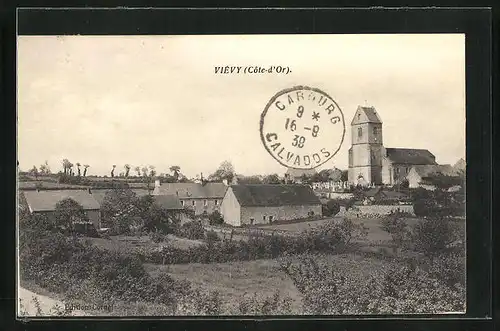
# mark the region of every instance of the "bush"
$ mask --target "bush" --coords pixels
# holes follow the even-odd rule
[[[432,257],[446,250],[448,246],[456,240],[456,232],[449,220],[442,218],[428,218],[416,223],[411,234],[411,240],[414,244],[416,250],[423,253],[427,256]]]
[[[197,240],[204,239],[205,237],[205,231],[201,222],[199,221],[192,221],[184,224],[177,230],[176,235],[180,237],[183,237],[188,239]]]
[[[336,201],[331,199],[326,202],[327,203],[322,205],[322,214],[327,217],[334,216],[339,213],[340,209],[340,204]]]
[[[155,243],[160,243],[165,241],[166,240],[166,236],[162,233],[159,231],[153,231],[149,233],[149,235],[150,239]]]
[[[460,283],[450,287],[438,279],[416,266],[393,265],[384,273],[375,273],[366,278],[357,279],[351,276],[346,276],[343,271],[325,263],[317,263],[314,256],[305,256],[297,263],[293,263],[289,260],[284,260],[281,265],[281,269],[290,277],[298,290],[302,294],[304,310],[307,314],[369,314],[440,313],[454,311],[463,311],[465,307],[465,289]]]
[[[390,234],[393,242],[397,248],[401,248],[406,243],[409,238],[409,233],[405,222],[402,218],[402,215],[398,212],[393,212],[388,216],[382,219],[381,224],[382,229]]]
[[[207,231],[205,234],[205,241],[209,243],[218,242],[216,241],[221,241],[220,237],[218,235],[215,231],[211,230],[212,231]]]
[[[224,223],[224,220],[222,216],[219,211],[216,210],[208,216],[209,221],[210,225],[219,225]]]

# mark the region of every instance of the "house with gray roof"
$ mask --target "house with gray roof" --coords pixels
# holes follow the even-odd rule
[[[277,185],[265,184],[240,184],[238,185],[231,185],[226,192],[220,209],[225,223],[236,226],[259,224],[269,224],[278,221],[301,219],[317,215],[322,215],[321,203],[319,199],[315,194],[310,186],[306,185],[289,185],[281,184]]]
[[[176,196],[179,200],[183,208],[192,210],[197,215],[211,214],[216,210],[218,211],[223,198],[228,186],[223,183],[213,183],[209,182],[195,183],[161,183],[157,180],[152,194],[153,196],[168,195]]]
[[[82,206],[85,213],[88,218],[94,225],[97,229],[101,229],[101,222],[100,205],[90,192],[86,190],[44,190],[46,191],[38,190],[28,190],[23,192],[30,213],[35,214],[42,214],[46,215],[50,218],[55,215],[56,205],[61,201],[69,198],[75,201]]]

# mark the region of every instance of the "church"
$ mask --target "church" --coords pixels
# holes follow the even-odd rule
[[[401,182],[410,172],[413,167],[424,165],[439,167],[435,160],[435,156],[427,149],[387,148],[383,146],[383,141],[382,122],[379,115],[374,107],[366,107],[358,106],[357,110],[351,123],[351,133],[352,145],[348,152],[348,180],[350,184],[366,186],[369,185],[393,185]]]

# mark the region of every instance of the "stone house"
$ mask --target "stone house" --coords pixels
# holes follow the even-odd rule
[[[291,185],[250,184],[246,185],[231,185],[227,190],[221,205],[221,212],[225,223],[236,226],[259,224],[268,224],[278,221],[300,219],[322,214],[322,208],[320,200],[314,193],[311,187],[307,185]]]
[[[228,186],[223,183],[161,183],[158,179],[155,182],[155,187],[152,194],[153,196],[166,195],[173,195],[178,197],[183,208],[188,209],[193,211],[195,215],[207,215],[219,210],[223,198]]]
[[[454,177],[458,177],[455,169],[450,165],[421,165],[412,167],[406,178],[408,181],[410,188],[416,188],[421,187],[430,190],[435,190],[435,185],[433,179],[436,176],[440,174],[447,176]]]
[[[57,203],[65,199],[70,198],[72,199],[82,206],[85,214],[97,230],[101,228],[101,220],[100,205],[90,192],[86,190],[46,190],[42,191],[35,190],[23,191],[28,208],[31,214],[42,214],[47,215],[50,219],[54,217]]]

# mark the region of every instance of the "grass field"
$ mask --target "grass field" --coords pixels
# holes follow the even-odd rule
[[[145,264],[146,269],[152,276],[161,273],[167,273],[175,278],[189,281],[206,290],[219,290],[225,302],[232,306],[237,306],[239,301],[244,297],[256,294],[260,298],[270,297],[276,291],[292,300],[292,305],[293,314],[301,314],[301,297],[290,278],[279,269],[281,259],[274,259],[270,260],[262,260],[239,262],[207,264],[166,265]],[[352,254],[328,255],[316,255],[315,260],[320,263],[324,262],[331,264],[346,273],[350,273],[355,279],[364,279],[377,272],[383,272],[390,266],[388,262],[351,253]],[[298,256],[291,259],[298,260]]]
[[[122,235],[118,236],[112,236],[108,239],[100,238],[88,238],[95,245],[100,248],[112,251],[131,252],[144,248],[149,249],[156,249],[166,245],[170,245],[176,248],[183,249],[187,249],[187,248],[202,244],[202,241],[176,237],[172,235],[167,235],[167,240],[162,243],[155,243],[147,236],[127,236]]]

